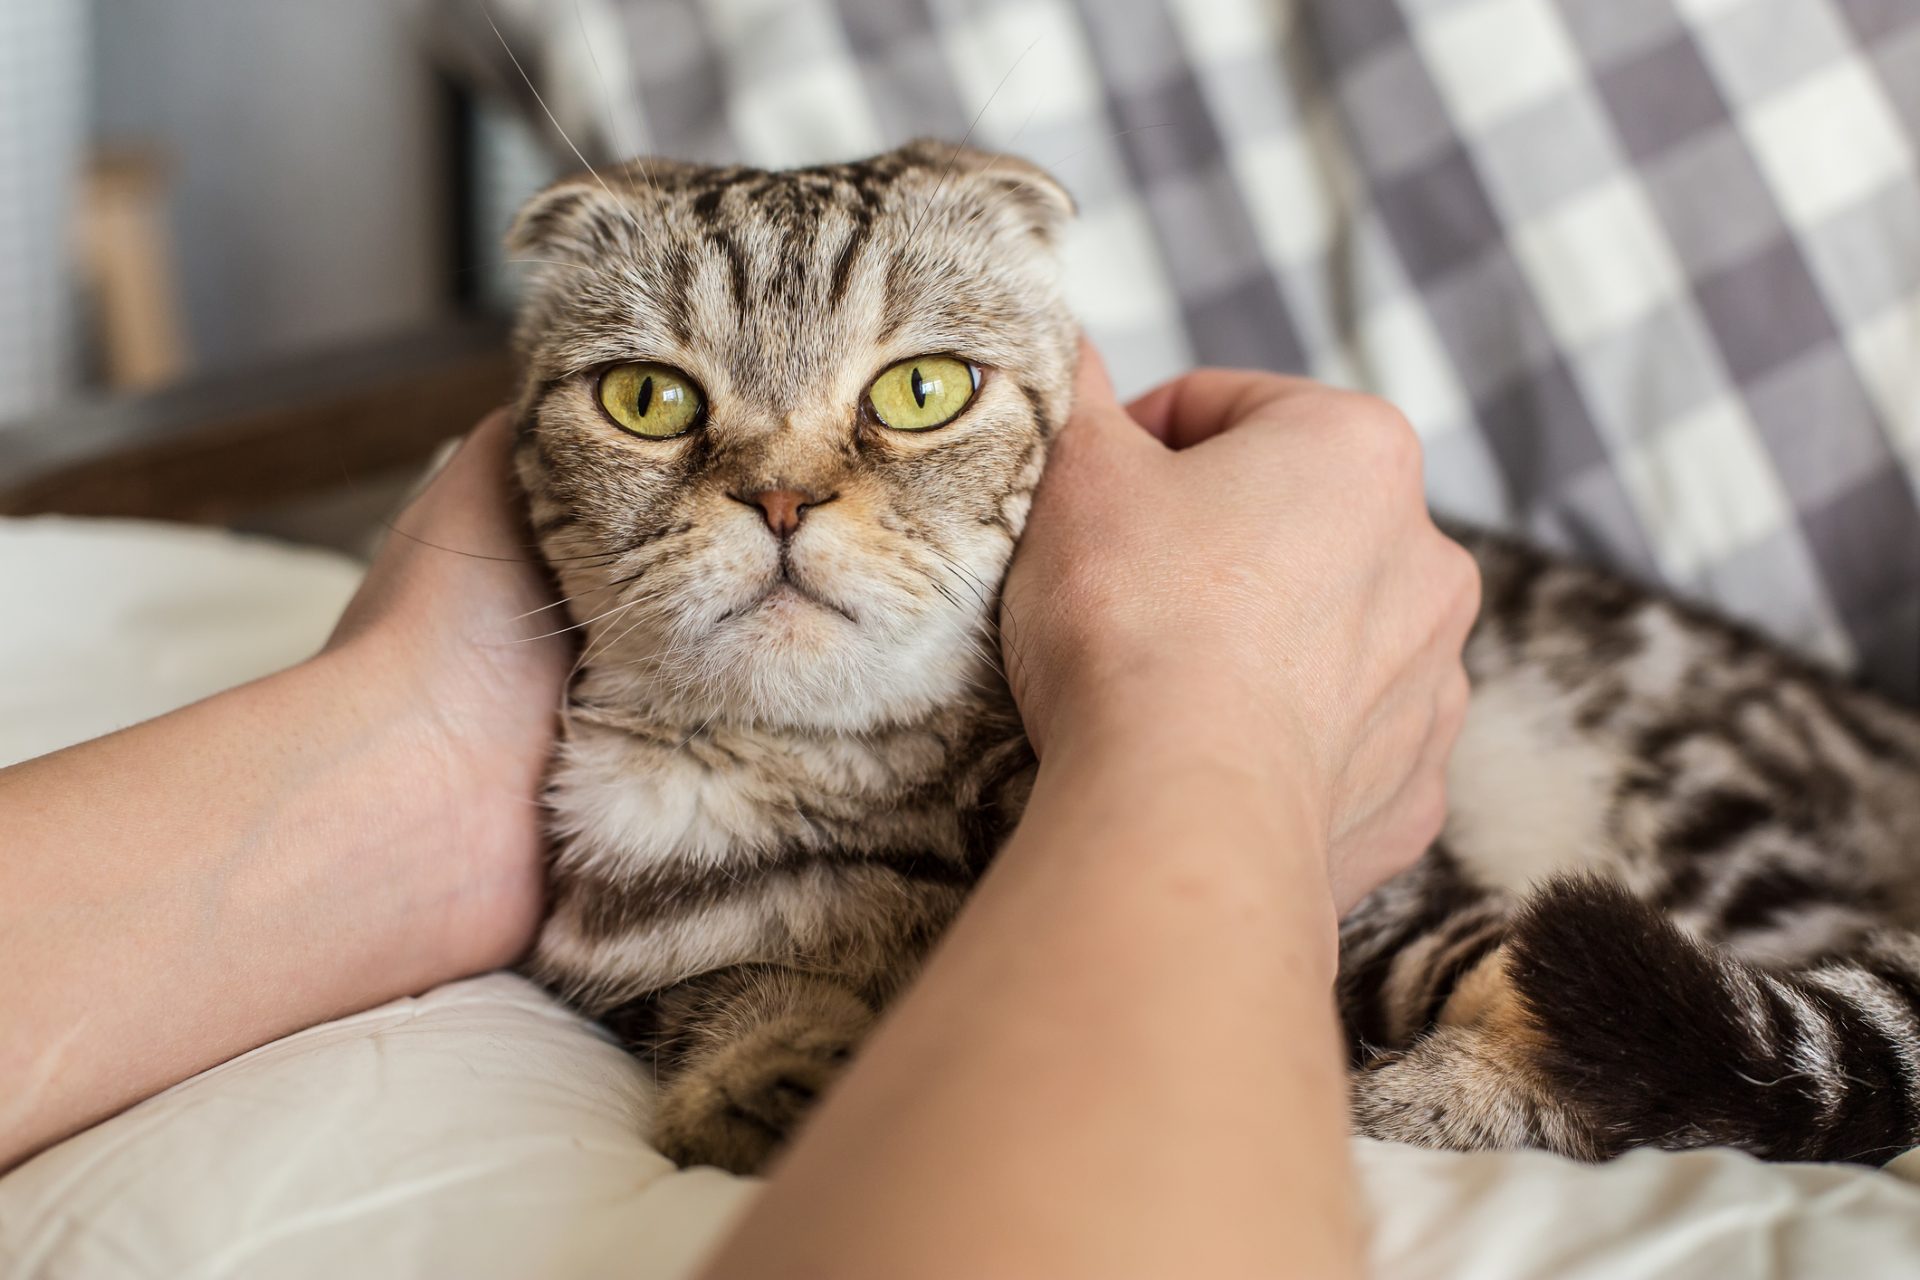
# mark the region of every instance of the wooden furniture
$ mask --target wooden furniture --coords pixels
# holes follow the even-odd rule
[[[189,371],[190,361],[165,216],[166,166],[151,152],[124,149],[97,154],[90,163],[78,205],[75,248],[81,272],[88,282],[103,378],[116,391],[144,390],[171,385]]]
[[[0,430],[0,516],[51,513],[192,521],[267,532],[359,550],[440,442],[461,434],[511,395],[513,372],[503,327],[496,321],[456,321],[442,327],[248,370],[243,374],[202,379],[147,395],[85,403]]]

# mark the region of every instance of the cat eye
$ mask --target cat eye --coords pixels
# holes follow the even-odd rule
[[[665,439],[685,434],[699,424],[704,407],[704,396],[689,377],[668,365],[649,362],[617,364],[602,375],[598,393],[602,407],[618,426],[633,434],[650,439]]]
[[[980,381],[977,367],[949,355],[920,356],[891,366],[871,384],[868,394],[870,409],[882,424],[897,431],[922,431],[941,426],[954,419],[972,399]]]

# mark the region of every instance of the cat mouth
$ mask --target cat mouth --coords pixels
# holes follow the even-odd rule
[[[754,598],[723,613],[717,621],[717,625],[767,609],[793,605],[811,606],[833,613],[857,625],[857,618],[849,609],[804,586],[788,568],[783,567]]]

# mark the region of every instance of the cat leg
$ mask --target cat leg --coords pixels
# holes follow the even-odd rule
[[[1352,1054],[1352,1113],[1356,1131],[1378,1138],[1453,1149],[1580,1145],[1578,1127],[1569,1125],[1520,1049],[1527,1028],[1515,1020],[1505,974],[1511,898],[1475,885],[1442,845],[1434,847],[1416,866],[1375,892],[1342,922],[1338,994]]]
[[[1360,1067],[1382,1052],[1406,1048],[1435,1023],[1460,982],[1476,970],[1505,937],[1510,898],[1475,884],[1443,845],[1436,844],[1415,866],[1376,890],[1342,920],[1336,996],[1349,1041],[1351,1063]]]
[[[875,1010],[849,985],[829,976],[771,965],[742,965],[701,975],[649,997],[647,1046],[657,1066],[659,1082],[651,1135],[654,1146],[680,1166],[712,1165],[737,1173],[756,1173],[785,1144],[813,1104],[837,1076],[875,1020]]]
[[[1598,1155],[1584,1118],[1557,1093],[1555,1083],[1537,1064],[1537,1032],[1519,1004],[1508,975],[1509,951],[1503,944],[1490,953],[1456,988],[1435,1026],[1404,1050],[1377,1054],[1351,1076],[1351,1108],[1355,1132],[1379,1139],[1452,1150],[1489,1150],[1537,1147],[1588,1160]]]

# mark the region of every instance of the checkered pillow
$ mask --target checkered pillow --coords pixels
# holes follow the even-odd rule
[[[1920,181],[1920,0],[932,0],[597,0],[552,16],[545,48],[553,97],[603,102],[558,113],[592,155],[651,149],[694,158],[785,165],[863,153],[927,132],[1020,152],[1058,172],[1082,206],[1068,261],[1076,303],[1126,391],[1198,363],[1268,366],[1371,389],[1399,402],[1426,438],[1435,505],[1533,533],[1708,599],[1911,697],[1920,687]]]

